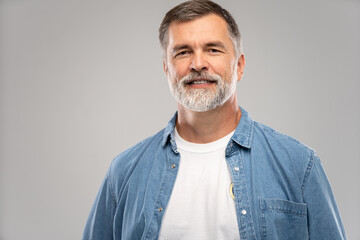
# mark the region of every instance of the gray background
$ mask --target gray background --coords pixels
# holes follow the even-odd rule
[[[86,219],[104,175],[112,159],[123,150],[164,127],[175,111],[176,105],[169,92],[166,79],[162,69],[160,50],[157,38],[157,29],[165,12],[181,1],[126,1],[104,0],[100,1],[78,0],[0,0],[0,240],[33,239],[80,239]],[[359,185],[360,135],[360,70],[360,2],[356,0],[272,1],[218,1],[232,13],[238,22],[243,35],[246,64],[244,77],[238,87],[239,103],[248,110],[254,119],[296,138],[317,150],[332,185],[349,239],[360,240],[360,189]]]

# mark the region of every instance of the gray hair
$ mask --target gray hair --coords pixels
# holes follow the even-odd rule
[[[232,40],[236,56],[239,57],[243,52],[240,32],[236,23],[234,19],[229,12],[216,3],[209,0],[189,0],[178,5],[173,8],[167,12],[159,28],[159,38],[163,54],[163,58],[166,59],[166,51],[168,44],[168,30],[171,23],[176,21],[181,22],[189,21],[207,15],[211,14],[215,14],[221,17],[226,21],[230,39]]]

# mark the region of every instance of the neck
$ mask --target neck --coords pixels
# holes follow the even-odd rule
[[[241,111],[237,104],[236,96],[235,92],[232,97],[226,102],[222,105],[216,108],[209,111],[203,112],[196,112],[188,109],[179,104],[178,105],[178,115],[176,123],[176,127],[178,132],[181,137],[187,141],[195,143],[207,143],[215,141],[227,135],[236,129],[241,117]]]

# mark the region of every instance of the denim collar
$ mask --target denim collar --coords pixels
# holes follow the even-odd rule
[[[238,144],[243,147],[250,149],[251,147],[253,136],[254,122],[251,118],[248,112],[244,109],[240,107],[241,111],[241,118],[237,127],[231,139]],[[167,126],[164,131],[162,143],[162,145],[164,148],[166,144],[169,140],[169,139],[174,141],[174,132],[177,115],[177,111],[169,122]]]

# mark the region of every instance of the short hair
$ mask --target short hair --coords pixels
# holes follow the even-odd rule
[[[223,18],[226,22],[230,38],[232,40],[235,53],[237,57],[243,53],[242,49],[242,45],[240,32],[237,24],[234,19],[228,11],[216,3],[212,1],[208,0],[189,0],[178,5],[174,7],[169,11],[166,14],[159,28],[159,37],[164,59],[166,56],[166,49],[168,45],[168,31],[169,27],[172,22],[184,22],[192,20],[211,14],[215,14]]]

